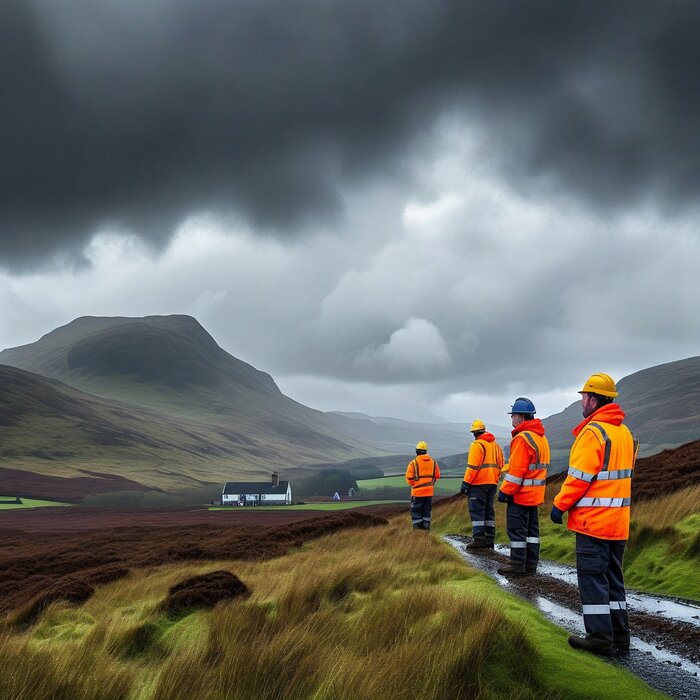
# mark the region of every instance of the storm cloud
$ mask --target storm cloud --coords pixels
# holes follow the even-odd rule
[[[26,343],[80,315],[192,314],[231,353],[273,375],[287,394],[313,407],[415,418],[437,414],[456,421],[475,416],[501,423],[515,395],[530,395],[543,416],[572,402],[583,377],[600,370],[619,378],[639,369],[697,354],[700,344],[698,267],[700,263],[698,188],[700,184],[699,102],[700,6],[687,2],[378,2],[366,0],[120,0],[4,0],[0,5],[0,100],[0,348]]]
[[[242,217],[257,235],[292,238],[316,226],[332,227],[344,217],[346,190],[379,177],[406,184],[415,174],[403,166],[446,115],[457,115],[476,133],[481,155],[518,191],[527,196],[565,194],[596,210],[624,211],[649,202],[671,214],[692,205],[700,180],[699,116],[700,6],[689,2],[416,2],[377,3],[373,0],[165,0],[108,2],[89,0],[5,0],[0,6],[0,98],[3,104],[0,173],[0,260],[9,269],[43,264],[59,255],[79,258],[97,230],[128,230],[160,249],[189,214],[212,211]],[[401,340],[406,317],[384,349],[375,347],[375,357],[386,357]]]

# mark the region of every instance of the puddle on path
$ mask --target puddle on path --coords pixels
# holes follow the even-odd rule
[[[680,601],[674,598],[651,594],[642,593],[627,589],[626,593],[628,609],[637,613],[642,613],[659,616],[669,620],[680,621],[700,627],[700,605],[689,601]],[[577,579],[575,567],[549,561],[541,561],[538,567],[538,573],[577,586]],[[496,545],[495,551],[509,557],[509,548],[504,545]]]
[[[467,539],[447,535],[445,539],[470,564],[492,576],[503,588],[530,601],[552,622],[572,633],[583,634],[584,630],[582,617],[578,611],[578,598],[571,608],[561,602],[571,598],[570,586],[576,586],[576,573],[574,568],[554,562],[540,562],[537,577],[508,578],[497,573],[497,568],[504,563],[503,555],[508,556],[509,548],[498,544],[496,550],[498,557],[490,552],[475,554],[466,549]],[[685,700],[700,698],[700,666],[688,659],[665,648],[662,641],[632,636],[630,653],[613,657],[610,662],[624,667],[645,681],[654,688],[674,698]],[[700,607],[693,604],[653,595],[648,595],[629,591],[628,598],[629,611],[662,618],[669,627],[676,621],[700,627]],[[562,590],[556,591],[559,584]]]

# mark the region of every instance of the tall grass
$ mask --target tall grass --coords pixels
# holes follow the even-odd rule
[[[700,484],[696,484],[670,494],[665,495],[655,499],[650,499],[634,503],[632,513],[633,519],[641,526],[650,526],[659,530],[676,525],[688,516],[700,511]]]
[[[258,699],[373,700],[377,698],[568,698],[571,672],[599,662],[570,654],[558,675],[559,640],[538,616],[538,629],[556,642],[553,671],[544,674],[537,671],[545,639],[533,637],[527,615],[537,615],[523,603],[513,603],[485,577],[467,566],[431,533],[412,531],[405,516],[385,527],[336,533],[279,559],[262,562],[235,563],[235,573],[252,591],[250,598],[219,604],[214,610],[194,612],[183,617],[167,617],[160,605],[170,586],[186,578],[223,567],[221,562],[191,563],[138,572],[96,590],[96,595],[79,608],[54,603],[28,631],[20,633],[10,628],[0,632],[0,697],[85,700]],[[645,686],[610,668],[606,686],[633,688],[636,696],[645,694]],[[505,610],[518,604],[519,618]],[[596,690],[589,697],[606,697]]]

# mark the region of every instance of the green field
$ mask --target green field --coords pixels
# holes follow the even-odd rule
[[[392,476],[373,479],[357,480],[358,487],[362,490],[371,490],[385,487],[400,488],[405,488],[408,494],[409,488],[405,480],[404,476]],[[463,479],[460,477],[449,477],[439,479],[435,485],[435,492],[443,494],[455,494],[459,492]]]
[[[273,506],[254,506],[241,508],[229,506],[217,506],[209,508],[209,510],[216,511],[237,511],[242,510],[251,511],[295,510],[328,511],[342,510],[367,506],[401,503],[405,503],[405,501],[394,499],[386,500],[350,501],[315,503],[306,503],[301,505],[281,506],[277,505]]]
[[[22,504],[0,504],[0,510],[20,509],[54,506],[69,506],[74,504],[44,500],[22,498]],[[0,496],[0,500],[14,498],[14,496]]]

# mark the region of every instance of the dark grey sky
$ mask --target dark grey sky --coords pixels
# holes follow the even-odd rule
[[[354,408],[390,410],[420,389],[420,401],[453,417],[478,395],[482,401],[530,386],[554,398],[595,368],[624,372],[697,352],[696,287],[700,102],[700,5],[690,2],[393,2],[326,0],[121,0],[4,0],[0,5],[0,256],[4,346],[26,341],[79,314],[195,312],[226,348],[279,377],[298,398],[327,407]],[[593,342],[589,329],[604,330],[605,342]]]
[[[119,224],[160,243],[169,237],[176,222],[195,209],[234,210],[262,229],[293,236],[299,223],[339,214],[342,189],[348,184],[388,170],[401,177],[400,158],[446,109],[460,110],[478,125],[490,154],[516,186],[529,190],[561,188],[597,205],[632,206],[651,196],[670,208],[694,199],[700,177],[699,112],[700,5],[690,2],[397,2],[305,0],[164,0],[111,2],[88,0],[4,0],[0,12],[3,124],[0,193],[0,251],[7,263],[43,259],[47,251],[63,248],[77,251],[101,224]]]

